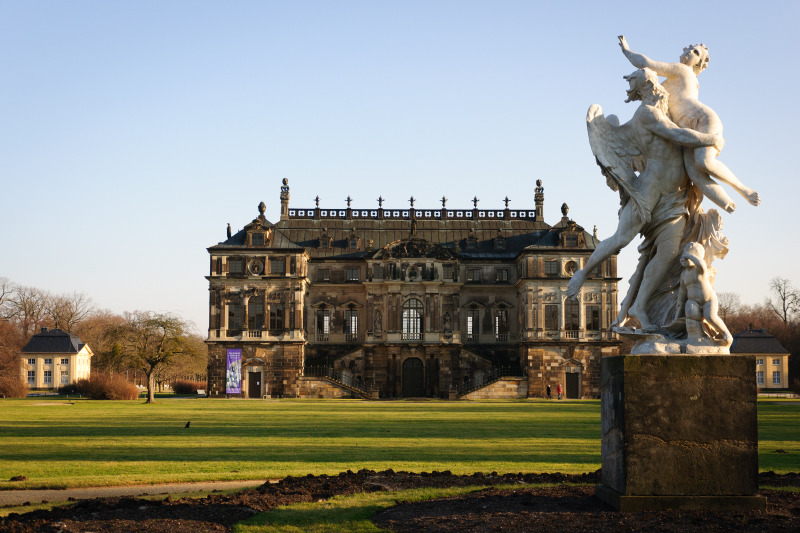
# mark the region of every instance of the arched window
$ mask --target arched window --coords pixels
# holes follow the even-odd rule
[[[421,340],[422,332],[423,311],[424,309],[422,302],[417,299],[412,298],[405,302],[403,306],[402,317],[402,340]]]

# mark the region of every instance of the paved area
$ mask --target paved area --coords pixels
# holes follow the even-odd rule
[[[236,481],[201,482],[121,486],[93,487],[64,489],[24,490],[8,490],[0,491],[0,506],[12,506],[21,505],[27,502],[32,504],[46,502],[63,502],[73,498],[77,500],[95,498],[167,494],[250,488],[262,485],[265,480],[240,480]]]

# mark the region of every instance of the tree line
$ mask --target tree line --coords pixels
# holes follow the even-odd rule
[[[90,347],[94,355],[92,359],[92,372],[102,372],[110,375],[142,372],[147,379],[148,402],[153,402],[156,389],[169,380],[205,375],[207,366],[207,348],[202,337],[191,332],[192,324],[175,314],[146,311],[135,311],[116,314],[110,311],[96,308],[88,296],[79,292],[56,294],[33,287],[18,285],[6,278],[0,277],[0,396],[18,395],[20,390],[27,389],[20,372],[20,353],[25,344],[43,327],[58,329],[77,336]],[[17,394],[8,394],[16,389]]]

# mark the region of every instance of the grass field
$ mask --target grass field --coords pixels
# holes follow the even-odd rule
[[[570,473],[593,471],[600,467],[600,413],[598,401],[583,401],[387,402],[342,401],[165,399],[151,406],[137,401],[123,402],[30,398],[21,400],[0,399],[0,489],[58,487],[211,480],[279,478],[288,475],[332,473],[363,468],[419,471],[450,470],[455,473],[560,471]],[[761,401],[759,405],[760,469],[779,472],[800,471],[800,402]],[[25,475],[27,482],[7,482],[10,476]]]

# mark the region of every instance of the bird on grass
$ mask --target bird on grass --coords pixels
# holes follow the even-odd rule
[[[191,422],[189,421],[188,420],[185,426],[185,428],[190,428],[190,426]]]

